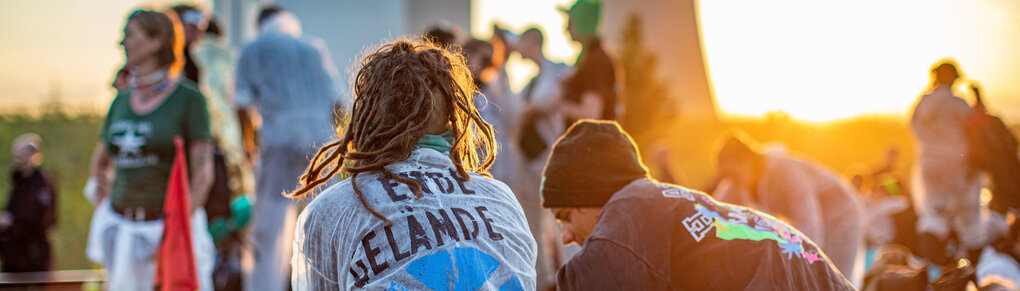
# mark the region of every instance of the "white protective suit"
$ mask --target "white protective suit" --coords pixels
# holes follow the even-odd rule
[[[329,188],[315,198],[299,216],[294,238],[292,265],[292,286],[294,290],[319,290],[358,289],[383,290],[535,290],[535,265],[537,248],[520,205],[511,191],[504,183],[471,172],[469,182],[461,179],[448,155],[430,148],[415,149],[407,160],[386,166],[392,172],[416,181],[422,187],[423,195],[419,200],[408,186],[375,172],[359,174],[356,183],[369,205],[393,223],[390,227],[382,220],[372,215],[355,194],[350,177]]]
[[[914,110],[910,124],[918,145],[916,163],[912,172],[912,196],[918,212],[918,232],[932,234],[941,238],[947,238],[950,229],[955,230],[962,245],[968,249],[977,249],[989,240],[986,229],[981,222],[980,190],[981,186],[980,176],[967,162],[968,146],[963,124],[971,111],[970,106],[962,99],[954,95],[950,86],[938,86],[928,94],[921,97]]]

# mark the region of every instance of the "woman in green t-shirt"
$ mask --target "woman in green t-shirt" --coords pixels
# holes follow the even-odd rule
[[[102,263],[107,270],[110,290],[151,290],[155,268],[153,256],[162,238],[163,225],[162,220],[164,199],[175,153],[174,137],[181,137],[186,143],[190,177],[193,246],[202,289],[211,288],[212,244],[205,225],[204,203],[212,178],[212,147],[207,108],[203,96],[192,86],[178,77],[182,67],[183,35],[177,16],[170,11],[165,13],[137,10],[129,16],[121,43],[126,57],[125,66],[129,73],[129,86],[120,92],[111,105],[94,152],[90,172],[90,184],[96,185],[94,199],[98,203],[92,222],[87,253],[92,260]]]

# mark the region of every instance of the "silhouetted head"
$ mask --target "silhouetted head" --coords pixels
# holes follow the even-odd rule
[[[560,9],[567,14],[567,30],[572,40],[583,43],[598,37],[598,31],[601,15],[601,0],[577,0],[569,9]]]
[[[897,149],[895,148],[890,148],[887,152],[886,154],[885,165],[888,169],[890,171],[892,170],[896,163],[899,158],[899,153]]]
[[[497,68],[503,68],[509,58],[515,44],[517,36],[505,29],[501,27],[497,24],[493,24],[493,34],[489,41],[492,45],[494,50],[493,57],[493,66]]]
[[[455,29],[450,27],[450,25],[443,23],[438,23],[432,25],[424,31],[422,37],[423,39],[434,43],[444,48],[448,48],[456,43],[456,38],[457,38]]]
[[[14,139],[11,148],[11,155],[12,169],[24,174],[28,174],[41,165],[43,156],[43,145],[41,137],[33,133],[27,133],[21,135]]]
[[[215,39],[219,39],[224,35],[220,27],[218,19],[214,17],[210,17],[207,24],[205,32],[207,36],[209,36]]]
[[[744,132],[733,132],[730,136],[724,138],[718,154],[717,165],[718,173],[720,177],[728,179],[742,186],[748,186],[754,184],[758,174],[763,166],[763,160],[761,146]]]
[[[203,33],[207,25],[205,17],[201,10],[200,10],[194,6],[185,4],[174,5],[171,9],[178,15],[178,16],[184,32],[185,46],[189,45]]]
[[[858,191],[858,193],[864,194],[865,193],[864,189],[865,179],[863,175],[861,174],[855,174],[851,177],[850,181],[851,185]]]
[[[466,59],[466,64],[471,74],[475,85],[478,86],[490,80],[493,74],[491,71],[494,61],[494,48],[491,43],[477,39],[471,39],[462,46],[464,56]]]
[[[421,197],[421,186],[411,180],[396,175],[383,167],[409,158],[419,139],[426,134],[440,134],[448,131],[454,138],[449,155],[459,174],[465,180],[470,180],[469,171],[486,175],[496,154],[493,127],[482,119],[473,101],[476,90],[462,56],[457,52],[444,49],[433,43],[414,40],[400,40],[383,46],[363,59],[353,85],[355,98],[351,117],[340,139],[321,148],[300,180],[298,189],[287,196],[301,197],[327,181],[341,170],[351,175],[352,186],[363,204],[378,218],[390,222],[368,205],[356,183],[357,174],[377,171],[386,177],[403,183],[415,191],[417,197]]]
[[[962,75],[958,69],[958,65],[954,59],[943,59],[931,68],[931,75],[932,81],[934,86],[943,85],[952,86],[958,78],[959,79]]]
[[[517,43],[516,50],[520,53],[522,57],[533,61],[538,62],[544,58],[542,49],[544,42],[544,37],[542,31],[535,27],[531,27],[524,32]]]
[[[153,60],[159,68],[169,68],[171,76],[179,73],[183,65],[183,53],[184,41],[182,28],[176,16],[172,10],[163,13],[145,10],[136,10],[129,16],[121,43],[124,49],[126,58],[126,67],[133,67]]]
[[[260,30],[264,22],[268,20],[277,14],[285,11],[281,6],[274,4],[267,4],[261,9],[258,15],[256,22],[256,28]]]

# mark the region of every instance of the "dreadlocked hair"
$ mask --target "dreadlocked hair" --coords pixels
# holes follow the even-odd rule
[[[447,50],[429,41],[398,40],[384,45],[363,59],[354,81],[355,100],[350,118],[339,139],[320,148],[299,180],[297,190],[284,196],[295,198],[311,193],[341,171],[350,176],[352,186],[361,203],[375,216],[385,221],[389,227],[392,223],[367,203],[365,195],[357,185],[357,175],[368,172],[379,172],[385,177],[407,185],[415,194],[415,200],[422,197],[422,186],[410,179],[396,175],[384,166],[408,159],[418,141],[437,118],[443,118],[455,138],[449,155],[462,179],[470,181],[469,172],[475,172],[491,178],[487,171],[493,162],[496,151],[492,126],[483,120],[473,101],[477,91],[459,48],[453,47]]]

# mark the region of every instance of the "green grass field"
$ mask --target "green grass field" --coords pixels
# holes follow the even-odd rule
[[[718,139],[734,129],[740,129],[762,142],[783,142],[790,151],[800,153],[824,164],[838,173],[843,173],[850,167],[874,168],[881,165],[888,150],[895,147],[901,154],[896,170],[905,178],[912,162],[914,147],[911,135],[905,121],[898,117],[867,117],[827,123],[802,123],[779,113],[762,119],[734,119],[721,122],[699,122],[677,121],[662,123],[634,137],[642,144],[655,144],[669,151],[669,163],[679,183],[697,189],[704,189],[714,176],[714,153]],[[35,116],[12,114],[0,115],[0,153],[0,164],[6,176],[0,180],[0,201],[6,202],[9,191],[10,142],[18,135],[28,132],[36,132],[45,140],[45,156],[43,167],[55,176],[59,189],[59,221],[51,235],[54,249],[55,269],[78,269],[94,267],[86,258],[84,253],[92,207],[84,198],[81,191],[87,178],[90,154],[96,142],[102,117],[94,115],[71,116],[51,113]],[[651,163],[651,149],[641,148],[646,163]]]

